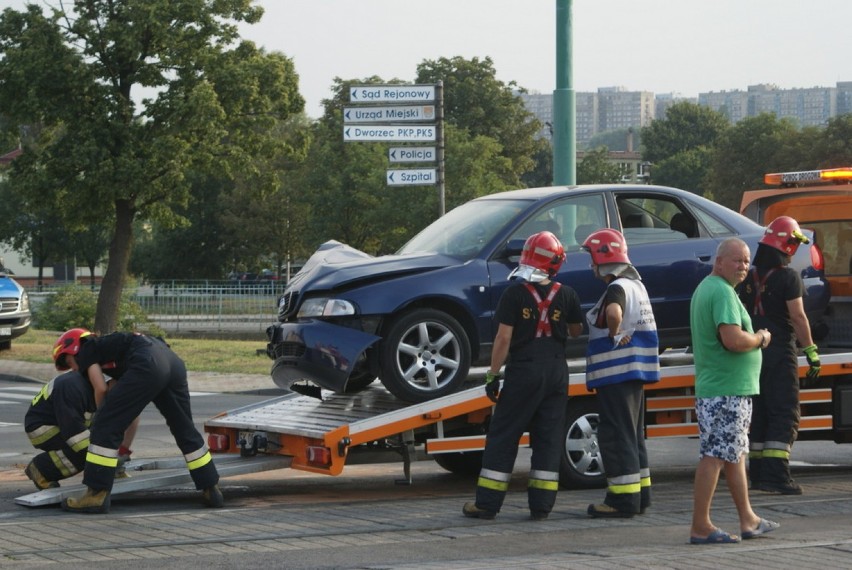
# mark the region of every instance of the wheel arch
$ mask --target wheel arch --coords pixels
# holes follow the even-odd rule
[[[387,335],[389,329],[400,315],[418,309],[431,309],[441,311],[450,315],[462,326],[468,336],[471,354],[471,360],[475,361],[479,359],[481,347],[481,341],[472,316],[460,303],[443,297],[424,297],[412,301],[398,308],[392,313],[383,318],[378,335],[384,339]]]

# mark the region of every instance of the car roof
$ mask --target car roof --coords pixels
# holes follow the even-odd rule
[[[636,191],[645,192],[654,191],[673,192],[677,194],[691,194],[683,190],[669,187],[646,185],[610,184],[595,184],[589,185],[555,186],[528,188],[500,192],[480,197],[476,200],[528,199],[536,200],[567,195],[574,193],[594,191]]]

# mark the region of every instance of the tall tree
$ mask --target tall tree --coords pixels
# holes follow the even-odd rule
[[[56,206],[72,231],[103,219],[113,219],[107,268],[98,300],[95,328],[106,333],[114,329],[132,247],[134,219],[148,218],[167,223],[176,219],[175,208],[187,204],[190,186],[185,173],[190,169],[216,171],[230,177],[251,170],[255,156],[276,152],[279,141],[268,135],[270,125],[302,110],[304,103],[299,95],[292,61],[281,54],[267,54],[250,42],[240,41],[237,22],[257,23],[263,11],[249,0],[200,0],[196,2],[173,2],[169,0],[75,0],[68,11],[52,7],[47,17],[38,6],[28,5],[24,11],[4,10],[0,20],[0,105],[12,125],[43,124],[47,127],[37,142],[23,149],[32,156],[31,169],[13,169],[12,182],[31,192],[56,191]],[[264,184],[274,185],[274,177],[267,177]]]
[[[704,195],[706,190],[708,173],[712,163],[712,147],[701,146],[696,148],[681,151],[654,164],[651,170],[651,180],[655,184],[670,186],[686,190],[699,195]]]
[[[825,168],[839,167],[852,165],[852,113],[838,116],[830,119],[820,139],[813,147],[814,156],[812,168],[820,167]]]
[[[481,60],[475,57],[470,60],[457,56],[452,58],[440,58],[436,60],[426,60],[417,66],[416,83],[431,84],[443,80],[445,120],[460,129],[466,130],[473,136],[487,136],[497,141],[502,149],[500,154],[509,160],[508,169],[500,174],[510,186],[521,186],[521,176],[535,167],[533,157],[539,148],[536,136],[543,126],[527,109],[518,94],[521,90],[514,81],[505,83],[497,79],[493,61],[488,57]]]
[[[738,211],[743,191],[762,187],[764,173],[802,169],[802,164],[808,158],[800,154],[792,154],[787,150],[796,143],[799,133],[794,122],[787,118],[779,119],[773,114],[762,114],[755,117],[746,118],[734,125],[718,138],[712,154],[712,166],[708,178],[708,189],[716,201]]]
[[[642,153],[643,159],[654,163],[671,157],[680,152],[702,147],[711,147],[715,141],[729,126],[727,118],[722,114],[707,107],[684,101],[673,104],[667,111],[666,118],[654,121],[641,131]]]
[[[343,142],[342,106],[349,104],[348,97],[350,85],[401,83],[398,79],[386,81],[376,76],[358,80],[344,80],[336,78],[332,98],[324,101],[325,112],[314,128],[311,149],[300,177],[301,196],[312,213],[312,223],[308,233],[314,246],[329,239],[335,239],[372,254],[388,253],[397,249],[415,233],[433,221],[439,212],[437,191],[434,186],[387,187],[384,172],[388,169],[387,143]],[[487,135],[477,135],[451,121],[446,122],[446,208],[450,209],[475,197],[518,187],[506,180],[516,180],[512,160],[506,156],[499,141]]]

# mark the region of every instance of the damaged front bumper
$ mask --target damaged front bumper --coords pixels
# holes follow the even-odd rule
[[[340,393],[344,392],[348,381],[360,356],[381,337],[351,328],[339,326],[318,320],[309,319],[303,321],[279,323],[270,326],[267,330],[268,340],[267,355],[274,360],[272,371],[273,382],[279,387],[290,390],[293,383],[304,380],[311,382],[325,389]]]

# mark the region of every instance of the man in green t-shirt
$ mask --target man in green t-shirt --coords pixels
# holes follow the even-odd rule
[[[761,518],[753,511],[749,500],[745,461],[749,443],[748,431],[752,410],[751,396],[758,393],[762,349],[770,343],[771,335],[765,328],[753,333],[751,320],[733,288],[745,279],[750,266],[750,253],[747,244],[738,238],[729,238],[719,244],[711,274],[700,283],[693,295],[690,308],[690,320],[696,375],[695,385],[697,421],[699,425],[700,459],[696,470],[694,486],[694,506],[689,542],[698,544],[734,543],[766,533],[779,527],[778,523]],[[715,527],[710,518],[710,508],[722,468],[731,495],[738,512],[741,535],[732,534]]]

